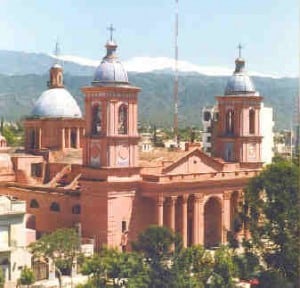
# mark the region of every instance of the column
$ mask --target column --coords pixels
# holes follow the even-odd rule
[[[43,129],[39,128],[39,131],[38,138],[39,136],[38,141],[38,149],[41,149],[42,147],[42,130]]]
[[[187,224],[188,219],[187,214],[188,212],[187,207],[188,195],[183,195],[182,198],[182,207],[181,205],[182,211],[182,233],[183,247],[187,247],[187,230],[188,222]]]
[[[76,148],[79,149],[80,147],[80,128],[76,128]]]
[[[222,224],[223,228],[222,234],[223,243],[226,243],[227,241],[227,232],[231,230],[231,210],[230,203],[231,195],[231,191],[224,191],[223,196],[222,218],[223,226]]]
[[[195,195],[194,200],[194,208],[193,219],[194,223],[193,228],[194,228],[193,238],[193,244],[195,245],[200,244],[204,244],[204,236],[203,238],[204,232],[204,218],[203,195]]]
[[[157,213],[157,222],[158,226],[163,226],[163,215],[164,209],[163,211],[164,200],[163,196],[159,196],[156,201]]]
[[[170,198],[170,210],[169,210],[170,212],[169,216],[170,222],[170,228],[174,233],[175,231],[175,206],[177,197],[173,196],[171,197]]]
[[[64,149],[65,147],[65,128],[62,128],[61,133],[62,131],[61,136],[61,148]]]

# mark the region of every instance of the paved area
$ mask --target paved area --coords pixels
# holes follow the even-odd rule
[[[75,288],[77,284],[82,284],[87,282],[88,278],[89,277],[81,275],[77,275],[73,277],[72,278],[68,276],[63,276],[62,279],[62,287],[65,288]],[[58,288],[59,286],[58,279],[53,279],[55,280],[43,280],[35,282],[33,285],[30,286],[33,288]]]

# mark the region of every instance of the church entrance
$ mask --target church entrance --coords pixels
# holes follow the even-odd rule
[[[204,211],[204,246],[209,248],[210,247],[214,247],[220,245],[222,238],[222,209],[221,204],[219,199],[215,197],[211,197],[205,204]]]

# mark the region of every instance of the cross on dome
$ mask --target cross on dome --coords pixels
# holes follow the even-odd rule
[[[57,40],[55,45],[54,54],[56,57],[59,57],[60,53],[60,47],[58,39]]]
[[[113,41],[113,32],[117,29],[114,28],[112,24],[106,29],[110,31],[110,41]]]
[[[241,44],[240,42],[239,45],[237,47],[239,51],[239,58],[242,58],[242,49],[244,48]]]

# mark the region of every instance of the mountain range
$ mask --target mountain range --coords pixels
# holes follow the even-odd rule
[[[0,50],[0,115],[9,120],[16,121],[30,114],[34,103],[43,90],[47,89],[48,73],[50,67],[56,61],[55,56],[39,53],[30,53]],[[142,123],[155,124],[159,126],[172,126],[173,112],[173,87],[174,77],[172,72],[174,64],[172,59],[161,57],[156,58],[144,57],[136,57],[123,63],[129,73],[129,81],[133,84],[142,88],[139,99],[139,118]],[[227,80],[233,69],[221,67],[201,67],[185,61],[180,61],[178,66],[180,74],[179,81],[179,122],[181,126],[201,126],[201,111],[203,106],[215,104],[215,96],[223,94]],[[296,78],[281,78],[275,75],[266,75],[262,73],[250,72],[256,88],[264,98],[265,106],[273,106],[275,123],[277,129],[289,128],[293,115],[293,108],[298,90]],[[69,55],[59,56],[64,68],[65,76],[64,81],[66,87],[75,98],[83,110],[83,96],[80,91],[80,87],[87,85],[92,81],[95,67],[101,62]]]

